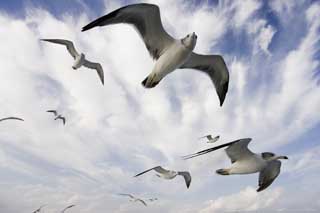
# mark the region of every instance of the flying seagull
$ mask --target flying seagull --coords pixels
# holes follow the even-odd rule
[[[17,120],[24,121],[24,119],[17,117],[8,117],[0,119],[0,123],[1,121],[10,120]]]
[[[212,135],[208,135],[204,136],[199,138],[199,139],[203,138],[207,138],[208,139],[207,143],[213,143],[219,140],[220,136],[219,135],[213,138],[212,139]]]
[[[241,139],[204,150],[198,152],[190,155],[184,156],[184,159],[188,159],[202,155],[222,148],[227,147],[225,150],[227,155],[230,159],[232,164],[230,168],[224,169],[218,169],[216,172],[221,175],[246,174],[250,174],[260,172],[257,192],[261,191],[267,188],[276,178],[280,174],[281,161],[278,159],[288,159],[288,156],[278,156],[273,153],[269,152],[265,152],[257,154],[252,152],[248,149],[248,145],[252,139],[250,138]]]
[[[145,201],[130,194],[120,194],[122,193],[118,194],[119,195],[125,196],[129,197],[131,202],[139,202],[143,204],[144,206],[148,206],[147,205]]]
[[[104,73],[101,64],[88,61],[83,53],[79,54],[76,50],[72,42],[68,40],[60,39],[40,39],[41,41],[45,41],[63,45],[65,45],[67,49],[72,56],[75,60],[73,66],[71,67],[75,70],[81,67],[82,65],[88,68],[96,70],[103,85],[104,83]]]
[[[137,177],[152,170],[154,170],[159,174],[155,174],[159,177],[165,179],[172,179],[179,175],[183,176],[186,184],[187,188],[189,188],[191,181],[191,176],[189,172],[185,171],[177,171],[167,170],[161,167],[162,166],[157,166],[140,173],[134,176],[135,177]]]
[[[40,213],[42,208],[47,205],[43,205],[41,206],[36,210],[31,213]]]
[[[76,205],[70,205],[68,206],[61,211],[61,213],[63,213],[67,210],[75,206]]]
[[[220,102],[221,107],[223,103],[228,90],[229,76],[229,72],[222,56],[218,55],[202,55],[192,52],[197,42],[197,36],[194,32],[187,35],[181,39],[175,39],[165,31],[162,25],[159,8],[158,5],[142,3],[125,6],[95,20],[82,28],[82,32],[98,26],[103,26],[115,24],[124,23],[133,25],[141,36],[144,42],[146,47],[150,54],[156,62],[151,74],[142,81],[142,85],[147,88],[153,88],[168,74],[172,72],[176,69],[182,69],[187,68],[199,70],[209,75],[216,89]]]
[[[65,125],[66,121],[65,117],[61,116],[63,115],[58,115],[57,111],[55,110],[47,110],[47,112],[53,113],[55,117],[54,121],[55,120],[60,119],[62,120],[64,125]]]

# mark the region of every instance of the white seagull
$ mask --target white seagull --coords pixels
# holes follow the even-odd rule
[[[199,139],[203,138],[207,138],[208,139],[207,143],[213,143],[219,140],[220,136],[219,135],[213,138],[212,139],[212,135],[208,135],[204,136],[199,138]]]
[[[70,205],[68,206],[61,211],[61,213],[63,213],[67,210],[75,206],[76,205]]]
[[[55,120],[60,119],[62,120],[64,125],[65,125],[66,121],[65,117],[61,116],[63,115],[58,115],[57,111],[55,110],[47,110],[47,112],[53,113],[55,117],[54,121]]]
[[[140,173],[134,176],[135,177],[137,177],[152,170],[154,170],[159,174],[155,174],[159,177],[165,179],[172,179],[179,175],[183,176],[186,184],[187,188],[189,188],[191,181],[191,176],[189,172],[185,171],[177,171],[167,170],[161,167],[162,166],[157,166]]]
[[[200,151],[196,153],[190,155],[184,156],[184,159],[188,159],[202,155],[222,148],[227,147],[225,150],[227,155],[230,159],[232,164],[230,168],[222,169],[218,169],[216,172],[221,175],[246,174],[250,174],[260,172],[259,180],[257,192],[261,191],[267,188],[276,178],[280,174],[281,161],[278,159],[288,159],[288,156],[278,156],[273,153],[269,152],[265,152],[257,154],[252,152],[248,149],[248,145],[252,139],[250,138],[244,138],[208,149]]]
[[[96,70],[100,79],[103,85],[104,83],[104,73],[101,64],[88,61],[83,53],[79,54],[76,50],[72,42],[68,40],[60,39],[40,39],[41,41],[45,41],[54,43],[64,45],[68,48],[67,49],[72,56],[75,60],[73,66],[71,67],[75,70],[81,67],[82,65],[88,68]]]
[[[24,121],[24,119],[17,117],[8,117],[0,119],[0,123],[1,121],[10,120],[17,120]]]
[[[142,85],[147,88],[155,87],[166,75],[172,72],[176,69],[182,69],[187,68],[199,70],[208,74],[213,82],[220,100],[220,107],[223,103],[228,90],[229,76],[229,72],[222,56],[218,55],[202,55],[192,52],[197,42],[197,36],[194,32],[187,35],[181,39],[176,39],[169,35],[164,29],[162,25],[159,8],[158,5],[142,3],[140,4],[133,4],[118,9],[93,21],[82,28],[82,32],[98,26],[103,26],[121,23],[132,24],[137,30],[141,36],[150,54],[156,62],[151,74],[142,81]]]
[[[145,201],[130,194],[121,194],[121,193],[118,195],[126,196],[130,197],[130,200],[128,201],[133,202],[140,202],[141,203],[145,206],[147,206],[146,202]]]

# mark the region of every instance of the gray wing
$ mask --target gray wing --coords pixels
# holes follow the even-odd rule
[[[134,176],[135,177],[137,177],[152,170],[154,170],[159,173],[164,174],[170,172],[168,170],[164,169],[160,166],[156,166],[158,167],[154,167],[145,171],[142,172]]]
[[[57,111],[55,110],[47,110],[47,112],[53,113],[56,117],[57,115]]]
[[[97,63],[91,62],[87,60],[85,60],[83,65],[86,67],[91,69],[95,69],[97,72],[100,79],[102,83],[103,85],[104,83],[104,72],[102,67],[100,63]]]
[[[248,145],[252,139],[250,138],[245,138],[247,139],[242,139],[235,143],[231,145],[225,150],[232,163],[233,163],[238,160],[242,158],[250,155],[250,156],[254,154],[248,149]]]
[[[43,205],[41,206],[36,210],[31,213],[36,213],[40,212],[43,207],[47,205]]]
[[[212,81],[214,85],[220,101],[220,106],[222,106],[226,96],[227,91],[228,93],[229,76],[229,72],[227,67],[222,56],[218,55],[202,55],[194,53],[192,53],[188,60],[179,68],[187,68],[196,69],[204,72],[208,74]]]
[[[141,199],[137,199],[137,201],[141,202],[143,205],[147,206],[146,202],[145,201]]]
[[[24,119],[16,117],[8,117],[0,119],[0,122],[6,120],[17,120],[24,121]]]
[[[65,125],[66,121],[65,117],[59,116],[54,120],[61,119],[62,120],[64,125]]]
[[[67,49],[74,59],[75,58],[80,54],[76,51],[76,50],[72,42],[68,40],[60,39],[39,39],[42,41],[52,42],[53,43],[65,45]]]
[[[136,198],[134,196],[130,194],[125,194],[121,193],[117,195],[127,196],[133,199],[134,198]]]
[[[182,172],[178,172],[178,175],[182,175],[184,177],[187,188],[189,188],[189,187],[191,183],[191,176],[189,172],[184,171]]]
[[[251,138],[243,138],[245,139],[241,139],[237,140],[227,143],[217,146],[207,149],[201,151],[188,155],[181,157],[185,160],[196,157],[202,155],[206,154],[219,149],[230,146],[243,140],[251,140]]]
[[[68,209],[69,209],[75,206],[76,205],[72,205],[68,206],[61,211],[63,213]]]
[[[87,25],[82,28],[82,32],[88,30],[97,26],[104,26],[114,24],[124,23],[131,24],[137,29],[143,40],[150,54],[154,59],[158,59],[163,53],[168,46],[174,42],[174,38],[171,37],[164,29],[161,20],[159,7],[157,5],[143,3],[139,4],[134,4],[123,7],[116,10],[93,21]]]
[[[259,187],[257,190],[257,192],[259,192],[265,189],[269,186],[270,186],[280,173],[281,161],[277,160],[273,160],[268,163],[267,167],[260,172],[259,179]]]

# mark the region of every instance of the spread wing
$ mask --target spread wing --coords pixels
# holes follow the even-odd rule
[[[220,101],[220,106],[222,106],[225,99],[226,93],[228,92],[229,76],[229,72],[227,67],[222,56],[218,55],[202,55],[194,53],[192,53],[188,60],[179,68],[187,68],[196,69],[204,72],[208,74],[212,81],[214,85]]]
[[[76,50],[72,42],[68,40],[60,39],[39,39],[42,41],[53,42],[51,43],[61,44],[65,46],[66,46],[66,47],[68,51],[72,56],[74,58],[76,58],[79,54]]]
[[[93,21],[87,25],[82,28],[82,32],[88,30],[97,26],[104,26],[114,24],[124,23],[131,24],[135,27],[141,36],[150,54],[154,59],[158,59],[163,53],[168,46],[174,42],[174,38],[171,37],[164,29],[161,20],[159,7],[157,5],[143,3],[139,4],[134,4],[123,7],[116,10]]]
[[[125,194],[121,193],[117,195],[127,196],[133,199],[136,198],[134,196],[130,194]]]
[[[143,205],[147,206],[146,202],[145,201],[141,199],[137,199],[137,201],[141,202]]]
[[[0,119],[0,122],[6,120],[17,120],[24,121],[24,119],[16,117],[8,117]]]
[[[188,155],[181,157],[186,160],[192,158],[202,155],[206,154],[219,149],[230,146],[244,140],[249,140],[250,142],[251,138],[243,138],[245,139],[241,139],[237,140],[227,143],[217,146],[207,149],[201,151]]]
[[[178,172],[178,175],[182,175],[184,177],[187,188],[189,188],[189,187],[191,183],[191,176],[189,172],[183,171],[185,172]]]
[[[268,163],[267,167],[260,172],[259,179],[259,187],[257,190],[257,192],[259,192],[265,189],[269,186],[270,186],[280,173],[281,161],[277,160],[273,160]]]
[[[232,163],[233,163],[238,160],[249,155],[253,155],[253,153],[248,149],[248,145],[252,139],[250,138],[245,138],[247,139],[242,139],[235,143],[231,145],[225,150]]]
[[[86,67],[91,69],[95,69],[97,72],[100,79],[102,83],[103,85],[104,83],[104,72],[102,67],[100,63],[97,63],[91,62],[87,60],[85,60],[83,65]]]
[[[57,116],[57,111],[55,110],[48,110],[46,111],[54,114],[54,116]]]
[[[76,205],[71,205],[69,206],[68,206],[62,210],[62,213],[63,213],[68,209],[69,209],[75,206]]]
[[[169,171],[165,169],[164,169],[160,166],[156,166],[158,167],[154,167],[145,171],[142,172],[134,176],[135,177],[137,177],[152,170],[154,170],[159,173],[164,174],[168,173]]]
[[[54,120],[61,119],[62,120],[64,125],[65,125],[66,121],[65,117],[60,116],[58,117]]]

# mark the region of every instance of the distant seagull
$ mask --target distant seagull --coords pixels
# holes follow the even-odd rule
[[[208,149],[190,155],[184,156],[184,159],[188,159],[202,155],[222,148],[227,147],[225,150],[227,155],[230,159],[232,164],[230,168],[224,169],[218,169],[216,172],[221,175],[245,174],[249,174],[253,173],[260,172],[259,179],[259,187],[257,190],[257,192],[261,191],[267,188],[276,178],[280,174],[281,161],[277,159],[288,159],[288,156],[278,156],[273,153],[269,152],[265,152],[258,154],[252,152],[248,149],[248,145],[252,139],[250,138],[244,138]]]
[[[155,198],[154,198],[147,199],[151,202],[156,201],[159,199]]]
[[[47,205],[43,205],[41,206],[36,210],[31,213],[40,213],[42,208]]]
[[[208,135],[204,136],[199,138],[199,139],[203,138],[207,138],[208,139],[207,143],[213,143],[219,140],[220,136],[219,135],[213,138],[212,139],[212,135]]]
[[[176,177],[178,175],[180,175],[184,177],[187,188],[189,188],[191,181],[191,176],[189,172],[185,171],[178,171],[167,170],[161,167],[162,166],[159,166],[152,168],[138,174],[133,177],[137,177],[143,174],[152,170],[156,170],[155,171],[160,174],[155,174],[159,177],[165,179],[172,179]]]
[[[61,211],[61,213],[63,213],[67,210],[75,206],[76,205],[70,205],[68,206]]]
[[[79,54],[76,50],[72,42],[68,40],[60,39],[40,39],[41,41],[45,41],[60,44],[64,45],[68,48],[67,49],[72,56],[75,60],[75,61],[72,67],[75,70],[81,67],[82,65],[88,68],[96,70],[103,85],[104,83],[104,74],[102,66],[98,63],[94,63],[89,61],[85,59],[85,55],[83,53]]]
[[[95,20],[82,28],[82,32],[98,26],[103,26],[122,23],[131,24],[135,27],[143,39],[144,43],[150,54],[156,62],[151,74],[142,81],[142,85],[147,88],[155,87],[166,75],[172,72],[176,69],[185,69],[183,68],[197,69],[208,74],[215,86],[220,102],[221,107],[223,103],[228,90],[229,76],[229,72],[222,56],[218,55],[202,55],[192,52],[197,42],[197,35],[193,32],[181,39],[176,39],[169,35],[164,29],[162,25],[159,8],[157,5],[142,3],[140,4],[133,4],[118,9],[110,13]]]
[[[119,195],[126,196],[130,197],[130,201],[133,202],[139,202],[146,206],[147,206],[147,205],[145,201],[130,194],[117,194]]]
[[[55,120],[60,119],[62,120],[64,125],[65,125],[66,121],[65,117],[61,116],[63,115],[58,115],[57,111],[55,110],[48,110],[47,112],[53,113],[55,117],[54,121]]]
[[[8,117],[0,119],[0,123],[1,121],[10,120],[17,120],[24,121],[24,119],[16,117]]]

